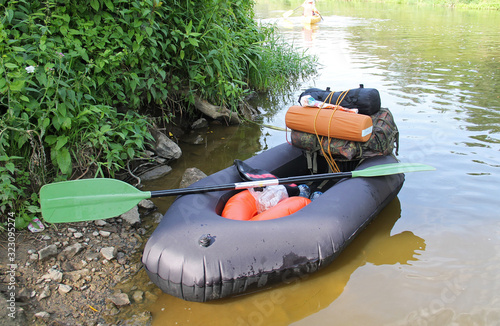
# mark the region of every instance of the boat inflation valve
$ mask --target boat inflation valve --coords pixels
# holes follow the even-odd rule
[[[203,247],[207,247],[214,243],[215,241],[215,237],[210,235],[211,234],[205,234],[201,236],[198,241],[199,245]]]

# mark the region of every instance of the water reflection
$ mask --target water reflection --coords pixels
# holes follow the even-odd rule
[[[343,291],[353,272],[366,264],[380,265],[411,264],[425,249],[425,241],[408,230],[391,236],[391,230],[401,214],[400,201],[396,198],[384,209],[376,220],[366,228],[339,257],[333,264],[315,274],[305,275],[286,284],[273,289],[229,299],[225,299],[206,303],[199,303],[187,302],[169,295],[163,294],[151,308],[154,317],[153,325],[182,325],[186,324],[205,325],[288,325],[293,322],[300,320],[329,306]]]

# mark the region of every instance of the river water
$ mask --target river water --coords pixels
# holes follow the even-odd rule
[[[256,6],[256,18],[264,24],[276,24],[286,41],[317,56],[321,65],[315,78],[304,82],[300,88],[282,96],[260,96],[255,104],[273,113],[265,115],[263,123],[284,127],[285,110],[296,101],[302,90],[311,87],[330,88],[337,91],[355,88],[360,84],[380,90],[383,105],[393,111],[400,133],[399,159],[403,162],[428,163],[438,169],[432,172],[408,173],[400,194],[331,266],[292,284],[255,294],[203,304],[186,302],[163,293],[152,307],[155,325],[471,325],[491,325],[500,323],[500,208],[498,199],[500,180],[500,12],[465,10],[447,8],[353,2],[321,1],[316,4],[325,20],[313,27],[301,25],[299,10],[287,20],[282,18],[283,13],[300,5],[297,1],[270,3],[259,1]],[[230,165],[235,158],[244,159],[287,140],[284,132],[255,125],[236,127],[212,127],[204,135],[204,145],[181,145],[185,155],[174,165],[174,173],[150,186],[151,190],[177,187],[184,168],[197,167],[209,175]],[[156,200],[163,214],[171,199]]]

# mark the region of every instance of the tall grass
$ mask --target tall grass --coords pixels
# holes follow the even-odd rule
[[[305,78],[315,73],[318,62],[316,57],[309,55],[305,52],[299,52],[283,41],[276,31],[274,26],[262,28],[266,34],[265,41],[257,45],[254,54],[257,58],[249,71],[249,84],[255,89],[259,91],[268,91],[274,89],[278,91],[282,91],[288,88],[295,81]]]

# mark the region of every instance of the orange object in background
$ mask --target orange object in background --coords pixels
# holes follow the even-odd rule
[[[333,138],[359,142],[365,142],[370,138],[373,128],[371,116],[360,114],[355,114],[338,110],[313,108],[314,107],[291,106],[288,110],[285,116],[286,126],[290,129]]]
[[[277,205],[257,215],[257,207],[255,199],[249,190],[244,190],[231,197],[226,204],[221,215],[222,217],[235,220],[242,220],[259,221],[280,218],[294,213],[302,208],[311,202],[308,198],[297,196],[287,198],[278,203]]]

